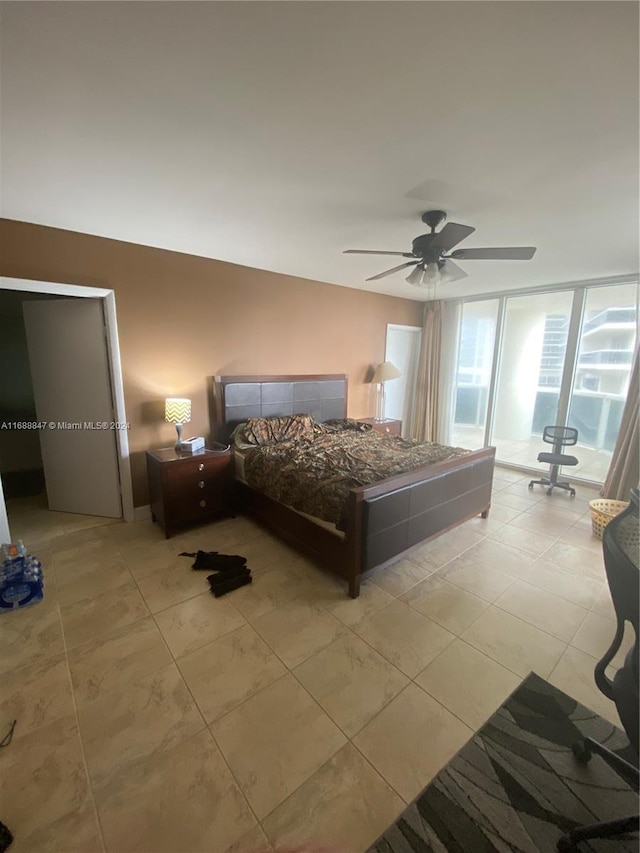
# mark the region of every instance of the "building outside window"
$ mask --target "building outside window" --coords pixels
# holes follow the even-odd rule
[[[579,430],[579,443],[585,450],[581,473],[587,478],[603,480],[614,448],[628,391],[637,331],[636,287],[632,285],[620,285],[609,288],[592,288],[587,291],[567,424]]]

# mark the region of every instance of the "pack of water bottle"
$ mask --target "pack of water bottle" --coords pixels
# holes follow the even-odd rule
[[[22,541],[18,540],[16,543],[2,544],[0,551],[0,612],[17,609],[41,601],[43,597],[43,575],[41,562],[35,557],[29,554]]]

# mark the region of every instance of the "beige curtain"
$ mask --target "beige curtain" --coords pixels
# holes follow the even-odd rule
[[[442,337],[442,301],[429,301],[424,304],[423,322],[420,351],[412,416],[412,439],[419,441],[437,441],[439,419],[439,384]]]
[[[610,467],[604,484],[600,493],[603,497],[616,500],[629,500],[630,489],[638,487],[640,475],[639,428],[639,357],[640,347],[635,352],[628,394]]]

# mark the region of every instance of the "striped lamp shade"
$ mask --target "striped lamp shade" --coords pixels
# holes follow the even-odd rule
[[[191,421],[191,400],[186,398],[167,398],[165,401],[165,421],[170,423],[177,424],[187,423]]]

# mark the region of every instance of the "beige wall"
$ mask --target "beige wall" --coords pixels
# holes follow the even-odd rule
[[[165,396],[186,396],[192,398],[192,420],[184,435],[209,435],[208,380],[214,374],[345,373],[349,374],[349,415],[356,417],[374,415],[372,388],[365,380],[371,367],[384,358],[386,323],[421,325],[422,303],[282,275],[199,257],[8,220],[0,220],[0,275],[109,288],[115,290],[127,414],[129,420],[135,505],[147,503],[145,449],[172,445],[176,431],[162,420]]]

